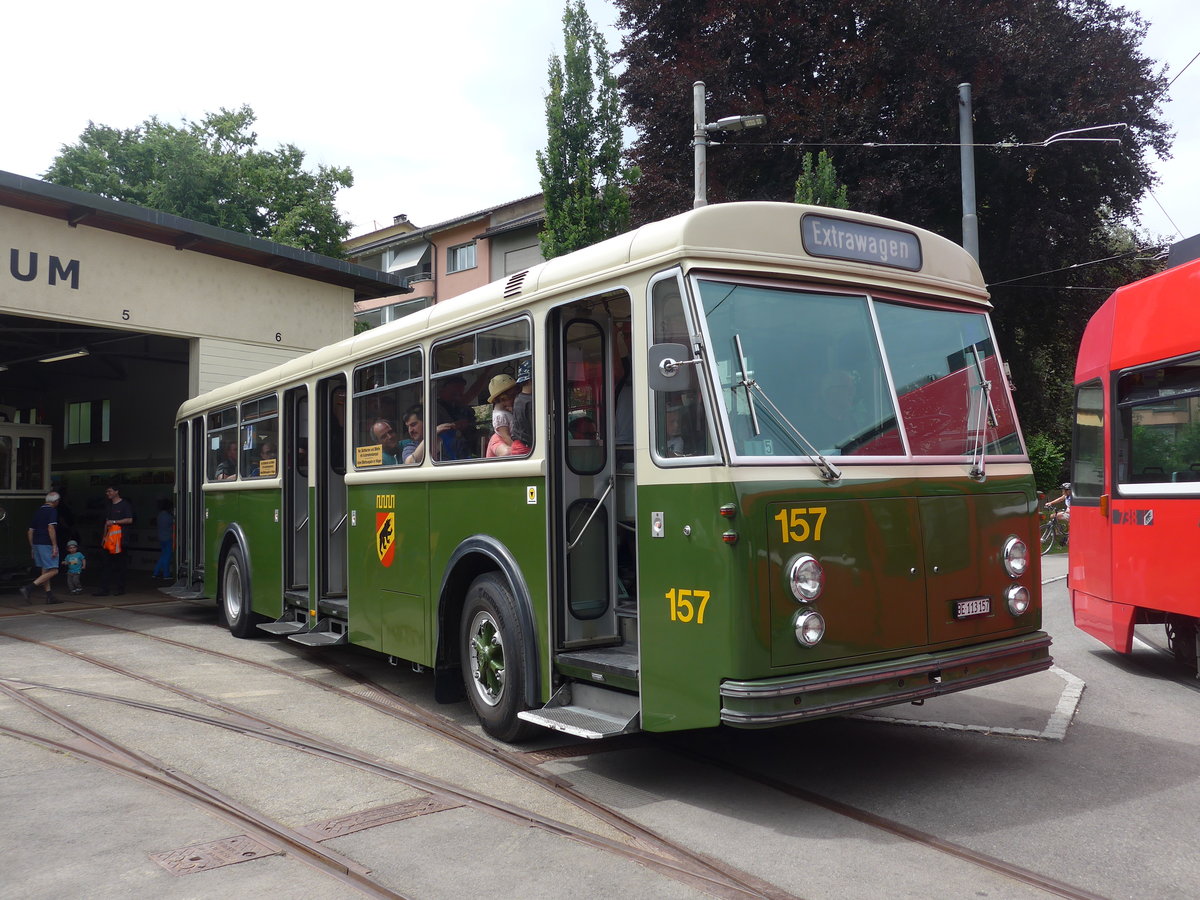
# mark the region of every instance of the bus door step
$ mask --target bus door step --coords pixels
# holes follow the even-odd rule
[[[588,739],[600,739],[640,731],[639,717],[640,704],[637,696],[603,687],[575,682],[566,682],[542,709],[518,712],[519,718],[555,730]]]
[[[309,647],[322,647],[348,643],[348,634],[345,621],[341,621],[322,618],[312,630],[289,635],[289,640],[297,642]]]
[[[288,609],[279,619],[271,623],[262,623],[257,626],[260,630],[275,635],[290,635],[305,631],[308,627],[307,616],[304,610]]]

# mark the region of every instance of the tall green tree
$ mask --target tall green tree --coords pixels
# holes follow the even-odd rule
[[[628,187],[637,178],[637,171],[622,168],[622,115],[616,77],[604,38],[591,21],[582,0],[567,3],[563,15],[564,56],[550,58],[546,104],[547,147],[536,155],[545,205],[545,225],[540,237],[543,256],[550,258],[584,247],[628,229],[630,210]]]
[[[350,168],[319,166],[314,174],[304,167],[304,153],[292,144],[282,144],[274,151],[258,149],[257,136],[251,129],[256,116],[248,105],[236,110],[221,109],[194,123],[184,119],[179,127],[152,117],[138,126],[124,130],[89,122],[76,144],[64,146],[44,176],[47,181],[327,255],[342,257],[341,244],[351,228],[334,206],[337,191],[354,183]]]
[[[821,150],[814,161],[813,153],[803,153],[801,173],[796,180],[794,198],[795,203],[817,205],[843,209],[849,209],[847,187],[839,181],[836,170],[830,158],[825,150]]]
[[[1168,82],[1140,49],[1147,26],[1108,0],[793,0],[614,0],[625,39],[617,58],[625,65],[620,81],[627,114],[638,135],[628,155],[646,173],[632,191],[634,223],[686,210],[691,198],[691,84],[704,80],[715,117],[749,111],[767,113],[769,126],[728,140],[708,156],[709,201],[791,198],[799,153],[838,144],[838,171],[858,208],[910,222],[959,241],[961,234],[957,85],[971,82],[976,143],[1037,143],[1063,130],[1110,123],[1127,123],[1119,143],[1062,143],[1019,149],[976,149],[976,187],[982,270],[992,289],[997,333],[1011,367],[1025,429],[1063,436],[1063,381],[1039,362],[1049,356],[1069,368],[1085,321],[1112,288],[1142,274],[1134,252],[1104,267],[1077,265],[1116,255],[1114,225],[1134,215],[1139,198],[1154,183],[1149,154],[1168,155],[1172,135],[1160,112]]]

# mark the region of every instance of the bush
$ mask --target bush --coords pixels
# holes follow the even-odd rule
[[[1026,442],[1032,468],[1038,490],[1058,496],[1060,492],[1059,487],[1063,480],[1064,466],[1068,457],[1067,449],[1061,446],[1045,434],[1038,433],[1026,436]]]

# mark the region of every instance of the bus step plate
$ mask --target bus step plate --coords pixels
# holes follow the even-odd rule
[[[263,623],[258,625],[259,629],[271,634],[278,635],[291,635],[304,631],[307,627],[306,622],[293,620],[291,621],[281,621],[269,623]]]
[[[558,690],[546,706],[538,710],[520,711],[519,718],[555,730],[588,739],[600,739],[640,731],[639,721],[640,703],[636,696],[580,683],[568,683]]]
[[[297,642],[307,646],[318,647],[337,645],[347,643],[347,634],[344,630],[340,632],[324,631],[311,631],[302,633],[289,635],[289,640]]]

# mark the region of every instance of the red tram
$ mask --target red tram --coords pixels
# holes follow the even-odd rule
[[[1163,624],[1177,661],[1195,671],[1200,630],[1200,570],[1195,552],[1200,516],[1200,235],[1173,246],[1166,271],[1118,289],[1092,317],[1083,336],[1076,366],[1069,582],[1075,625],[1119,652],[1131,651],[1135,624]]]

